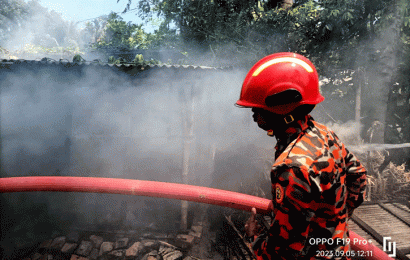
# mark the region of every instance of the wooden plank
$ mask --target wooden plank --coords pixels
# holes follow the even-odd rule
[[[408,205],[406,206],[410,208],[410,204],[409,206],[410,201],[406,200],[378,200],[376,201],[364,201],[362,204],[362,206],[367,206],[376,204],[381,203],[398,203],[404,205]]]
[[[383,243],[383,236],[374,229],[374,226],[370,226],[365,222],[357,216],[354,213],[351,219],[357,224],[357,225],[368,233],[379,243]],[[397,247],[396,252],[397,258],[403,260],[408,259],[404,253],[398,248]],[[395,240],[392,236],[392,241],[396,241]]]
[[[376,230],[380,234],[385,236],[389,236],[393,233],[397,234],[406,233],[410,234],[410,227],[405,224],[399,219],[380,206],[382,205],[365,205],[367,206],[362,206],[355,210],[354,215],[355,215],[362,219],[366,219],[366,223]]]
[[[381,207],[388,212],[393,215],[405,224],[410,227],[410,212],[407,212],[400,209],[391,204],[380,204]]]
[[[383,250],[383,248],[381,244],[376,240],[368,233],[354,222],[355,221],[349,220],[348,225],[349,225],[349,229],[357,234],[367,240],[372,240],[372,243],[377,247],[382,250]]]
[[[392,205],[398,208],[399,208],[404,211],[410,213],[410,209],[407,205],[400,203],[391,203]]]

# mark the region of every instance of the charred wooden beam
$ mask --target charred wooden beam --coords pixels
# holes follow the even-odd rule
[[[253,251],[252,251],[250,243],[249,244],[241,233],[236,227],[234,223],[232,222],[231,217],[232,216],[225,216],[226,220],[227,220],[229,225],[230,225],[237,235],[239,239],[240,244],[250,257],[252,259],[257,259],[257,258]]]

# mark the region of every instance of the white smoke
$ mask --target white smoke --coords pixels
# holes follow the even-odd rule
[[[345,145],[356,145],[362,142],[363,142],[360,136],[361,130],[363,126],[358,122],[351,120],[353,121],[343,122],[345,123],[339,122],[330,122],[326,124],[329,128],[331,128]]]

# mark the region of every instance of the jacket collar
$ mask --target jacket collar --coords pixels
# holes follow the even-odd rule
[[[302,118],[291,123],[289,125],[282,133],[277,135],[276,137],[277,141],[277,143],[275,147],[276,151],[275,154],[275,158],[278,158],[281,153],[285,150],[287,146],[303,132],[307,130],[309,127],[309,123],[314,120],[310,115],[306,115],[302,117]]]

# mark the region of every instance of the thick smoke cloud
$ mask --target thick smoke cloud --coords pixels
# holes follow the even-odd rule
[[[71,159],[78,157],[89,158],[88,163],[92,161],[111,164],[124,164],[127,159],[142,156],[147,153],[156,153],[160,155],[174,156],[176,161],[180,159],[183,123],[183,112],[189,114],[188,119],[193,125],[193,142],[206,146],[216,142],[216,150],[226,150],[230,147],[242,142],[256,143],[265,145],[263,132],[259,132],[256,126],[251,120],[250,110],[234,108],[233,104],[237,100],[243,73],[229,72],[216,76],[224,81],[215,82],[211,75],[207,78],[186,80],[163,78],[163,82],[153,82],[149,79],[136,79],[137,83],[125,80],[116,74],[106,75],[90,69],[85,72],[83,77],[72,80],[64,80],[65,73],[51,70],[37,72],[23,71],[17,74],[8,73],[2,84],[3,88],[1,99],[2,104],[3,170],[14,176],[25,176],[31,171],[38,171],[41,164],[48,164],[52,150],[63,147],[69,141]],[[19,154],[35,157],[44,157],[25,170],[15,171],[12,167],[18,164]],[[100,173],[106,176],[119,176],[127,173],[121,167],[114,171]]]
[[[76,54],[81,53],[86,60],[102,59],[106,60],[105,56],[94,53],[84,53],[89,46],[90,42],[94,42],[97,38],[96,33],[97,28],[101,31],[100,27],[87,30],[81,27],[79,23],[72,21],[65,20],[61,14],[53,10],[49,10],[42,6],[40,2],[36,0],[22,2],[21,8],[24,10],[22,14],[17,14],[17,10],[11,10],[16,14],[11,14],[16,21],[7,23],[8,19],[6,18],[6,23],[2,25],[4,35],[0,39],[0,46],[5,51],[0,53],[0,58],[15,59],[27,59],[31,60],[44,58],[45,56],[56,60],[63,59],[71,59]]]
[[[53,67],[25,69],[2,73],[1,95],[2,175],[10,177],[19,176],[48,175],[124,178],[173,182],[181,182],[184,140],[190,139],[189,183],[211,186],[215,154],[230,151],[236,152],[250,144],[266,149],[273,148],[274,142],[252,122],[250,109],[239,109],[233,106],[239,96],[240,88],[245,72],[236,71],[218,72],[210,70],[199,74],[182,68],[176,73],[171,69],[147,71],[141,77],[129,78],[125,73],[121,74],[91,66],[86,67],[83,71],[60,69]],[[149,225],[148,214],[158,210],[162,212],[157,214],[158,222],[165,223],[165,215],[178,214],[179,201],[148,200],[144,198],[116,195],[47,193],[2,194],[3,202],[15,211],[30,205],[46,205],[43,212],[56,217],[49,221],[57,223],[51,232],[58,232],[58,227],[68,229],[84,225],[99,225],[117,223],[130,226]],[[238,189],[244,173],[232,172],[232,190]],[[192,123],[192,135],[185,138],[183,129],[184,119]],[[10,229],[10,237],[19,236]],[[26,229],[34,233],[34,225]]]

